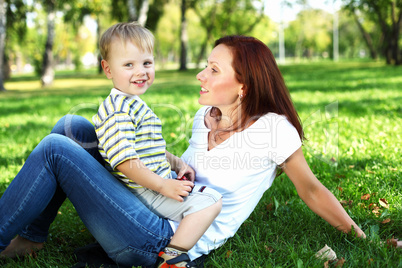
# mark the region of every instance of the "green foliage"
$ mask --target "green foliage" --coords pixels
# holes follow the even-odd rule
[[[323,52],[328,52],[328,48],[332,41],[331,31],[332,27],[332,16],[324,11],[315,9],[307,9],[301,11],[297,16],[296,20],[292,21],[286,29],[285,35],[286,39],[285,43],[286,47],[290,49],[290,55],[298,57],[304,56],[310,58],[314,55],[322,55]]]
[[[312,212],[300,199],[290,180],[283,174],[274,181],[272,188],[267,191],[255,210],[238,231],[224,246],[211,253],[205,267],[323,267],[323,261],[315,259],[314,254],[326,244],[334,250],[339,258],[345,258],[345,267],[366,267],[370,264],[376,267],[402,267],[402,256],[400,250],[380,246],[379,241],[394,237],[402,239],[402,177],[400,164],[402,113],[400,104],[402,99],[402,84],[401,69],[374,62],[342,62],[336,63],[316,63],[280,66],[303,124],[308,139],[303,147],[308,163],[317,177],[342,203],[349,214],[374,242],[363,241],[340,233]],[[75,112],[90,119],[99,103],[110,91],[111,81],[93,73],[57,73],[53,87],[42,91],[36,77],[15,77],[5,85],[10,90],[0,95],[0,194],[4,191],[37,143],[45,136],[60,117],[67,113]],[[152,107],[163,122],[163,134],[172,153],[181,155],[187,147],[193,116],[200,107],[197,101],[200,83],[195,79],[196,71],[192,70],[185,72],[157,71],[155,84],[142,98]],[[50,236],[44,250],[37,253],[37,258],[27,258],[17,261],[8,261],[1,267],[70,267],[74,262],[72,255],[75,248],[90,243],[94,240],[79,219],[71,204],[66,201],[51,228]],[[389,202],[389,209],[380,205],[379,198]],[[371,194],[367,200],[361,198],[366,194]],[[379,210],[373,214],[374,206],[378,206]],[[391,221],[383,223],[387,218]]]

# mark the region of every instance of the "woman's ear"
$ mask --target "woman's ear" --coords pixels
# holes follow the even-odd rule
[[[112,75],[109,63],[105,60],[102,60],[101,63],[102,68],[105,74],[108,79],[112,79]]]
[[[239,89],[239,94],[237,95],[244,97],[246,94],[247,93],[246,86],[243,84],[241,87],[240,91]]]

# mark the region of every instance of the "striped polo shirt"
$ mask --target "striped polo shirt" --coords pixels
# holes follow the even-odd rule
[[[103,102],[100,106],[98,112],[92,119],[95,125],[96,132],[99,142],[99,150],[102,156],[107,163],[107,167],[111,173],[131,187],[136,188],[143,187],[129,180],[120,172],[115,167],[129,159],[138,158],[152,171],[162,177],[166,178],[170,178],[171,167],[166,158],[166,143],[162,136],[162,130],[161,121],[139,96],[126,94],[114,88],[113,87],[110,94]]]

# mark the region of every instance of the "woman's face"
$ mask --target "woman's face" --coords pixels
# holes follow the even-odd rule
[[[208,59],[208,64],[204,70],[197,74],[197,78],[201,83],[201,87],[199,103],[203,105],[213,106],[219,108],[222,113],[238,105],[239,97],[242,93],[243,84],[240,84],[235,77],[235,72],[232,66],[232,62],[233,58],[231,50],[227,46],[220,44],[213,49]]]

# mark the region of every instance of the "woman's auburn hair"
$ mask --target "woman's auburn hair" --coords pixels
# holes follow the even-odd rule
[[[231,50],[233,57],[232,66],[234,70],[237,81],[244,85],[244,92],[240,107],[241,109],[241,116],[240,121],[237,125],[237,129],[245,129],[250,120],[254,120],[270,112],[286,116],[289,121],[297,130],[301,140],[305,139],[300,119],[295,109],[282,75],[277,65],[274,57],[270,49],[261,41],[253,37],[245,36],[232,35],[226,36],[216,40],[214,47],[222,44],[226,46]],[[218,111],[216,111],[210,114],[214,114]]]

